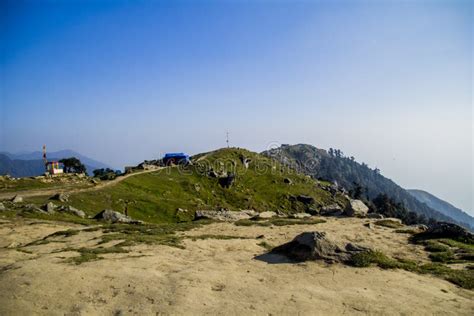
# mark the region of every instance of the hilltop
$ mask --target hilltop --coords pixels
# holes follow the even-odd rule
[[[252,209],[258,211],[279,211],[286,213],[303,211],[307,209],[306,205],[294,199],[295,196],[304,195],[314,199],[314,205],[319,206],[338,203],[344,206],[345,200],[342,195],[333,196],[327,189],[329,183],[315,180],[286,168],[281,164],[261,155],[244,149],[226,148],[194,156],[192,165],[171,167],[130,177],[113,186],[89,192],[73,194],[70,199],[70,203],[91,215],[107,208],[122,211],[124,207],[124,201],[130,201],[128,211],[133,218],[150,222],[171,222],[191,220],[196,210],[212,210],[227,209],[232,211]],[[223,186],[221,180],[231,173],[236,176],[229,188]],[[178,214],[178,209],[187,210]]]

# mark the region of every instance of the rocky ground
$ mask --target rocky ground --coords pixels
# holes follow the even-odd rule
[[[0,315],[89,315],[168,314],[277,315],[284,314],[319,315],[352,314],[425,315],[474,315],[474,292],[459,287],[440,278],[398,270],[383,270],[377,267],[356,268],[337,263],[331,265],[318,261],[293,263],[281,256],[268,254],[268,248],[285,243],[304,231],[323,231],[334,241],[344,243],[349,242],[379,250],[390,256],[423,262],[429,259],[422,246],[407,243],[408,235],[398,233],[392,228],[365,224],[376,220],[352,218],[327,218],[325,223],[309,225],[274,226],[237,226],[232,223],[216,223],[177,233],[181,239],[180,247],[152,244],[140,244],[124,248],[129,252],[106,253],[92,261],[85,261],[78,265],[69,259],[78,257],[77,249],[104,247],[112,247],[121,241],[115,239],[99,245],[105,232],[79,225],[23,219],[1,220],[0,228]],[[80,230],[80,233],[57,233],[69,230]]]

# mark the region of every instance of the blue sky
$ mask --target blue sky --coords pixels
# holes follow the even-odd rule
[[[225,131],[229,131],[232,145],[260,151],[275,143],[309,143],[322,148],[336,147],[375,168],[404,187],[425,189],[465,210],[473,210],[472,35],[473,7],[468,1],[127,1],[3,1],[1,5],[0,108],[0,149],[9,151],[40,150],[44,142],[50,150],[70,148],[118,167],[156,157],[167,151],[201,152],[225,146]]]

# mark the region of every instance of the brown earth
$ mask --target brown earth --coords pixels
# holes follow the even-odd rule
[[[101,238],[102,231],[84,232],[68,237],[55,237],[52,243],[17,248],[57,231],[85,228],[70,224],[24,220],[3,220],[0,225],[0,315],[126,315],[130,314],[185,315],[215,314],[220,315],[336,315],[342,314],[397,315],[474,315],[474,292],[460,288],[439,278],[397,270],[383,270],[379,268],[352,268],[340,264],[328,265],[322,262],[291,263],[280,257],[262,256],[267,251],[258,244],[264,241],[271,245],[278,245],[288,241],[303,231],[327,231],[328,237],[339,242],[352,242],[378,249],[391,256],[426,261],[428,256],[420,246],[407,244],[407,235],[395,233],[393,229],[382,227],[369,228],[362,225],[369,220],[348,218],[344,219],[329,219],[325,224],[274,227],[236,226],[230,223],[211,224],[180,234],[186,237],[183,242],[184,249],[160,245],[142,245],[130,247],[128,253],[102,255],[104,259],[76,265],[64,262],[69,257],[78,255],[73,251],[62,251],[66,248],[95,247]],[[217,239],[222,235],[241,237],[246,239]],[[218,237],[205,239],[192,239],[206,234]]]

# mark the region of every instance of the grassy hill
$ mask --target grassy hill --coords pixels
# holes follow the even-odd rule
[[[233,210],[253,209],[257,211],[279,211],[288,213],[302,211],[307,208],[303,203],[296,201],[290,196],[305,195],[313,197],[316,205],[324,205],[337,202],[344,204],[343,196],[332,197],[330,193],[323,189],[328,183],[316,181],[305,176],[284,168],[279,163],[255,153],[242,149],[229,148],[202,154],[192,157],[194,164],[186,167],[174,166],[150,173],[142,174],[131,177],[115,185],[95,191],[78,193],[71,196],[69,204],[84,210],[87,214],[92,215],[106,208],[123,211],[126,201],[130,201],[128,209],[129,215],[136,219],[157,223],[191,219],[196,210],[214,210],[222,208]],[[211,169],[216,173],[221,174],[232,171],[236,175],[234,184],[229,188],[225,188],[220,185],[218,178],[209,176]],[[189,211],[178,218],[177,212],[178,208],[185,209]],[[247,169],[243,163],[243,158],[251,160]],[[289,179],[291,184],[286,183],[284,179]],[[34,201],[40,203],[45,201]]]

